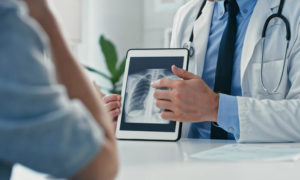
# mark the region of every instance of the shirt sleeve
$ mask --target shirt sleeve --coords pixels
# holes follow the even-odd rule
[[[42,38],[42,31],[39,31],[38,26],[29,20],[27,22],[17,9],[11,8],[4,10],[0,8],[1,15],[0,19],[0,102],[0,161],[6,164],[11,164],[20,163],[34,170],[52,175],[59,178],[68,178],[87,165],[92,159],[98,155],[101,150],[104,137],[103,131],[90,113],[78,99],[70,100],[64,86],[57,83],[52,62],[45,58],[46,45],[45,42],[46,36]]]
[[[239,117],[238,112],[238,102],[236,97],[223,94],[220,94],[219,106],[218,117],[218,123],[219,127],[220,127],[229,133],[233,134],[233,135],[237,141],[240,137]]]

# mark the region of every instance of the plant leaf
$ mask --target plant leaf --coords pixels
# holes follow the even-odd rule
[[[112,76],[113,77],[117,70],[116,66],[117,66],[118,59],[116,49],[114,44],[110,41],[104,38],[106,37],[102,36],[100,38],[100,45],[103,55],[104,55],[107,67],[110,72]]]
[[[115,85],[115,83],[119,82],[119,81],[125,70],[126,62],[126,58],[124,58],[121,63],[119,67],[116,72],[112,78],[112,81]]]

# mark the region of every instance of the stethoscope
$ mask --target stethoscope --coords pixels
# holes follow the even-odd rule
[[[287,57],[289,46],[291,38],[291,31],[290,24],[288,20],[282,13],[283,8],[284,6],[285,0],[280,0],[280,4],[279,7],[278,12],[268,17],[264,25],[262,35],[262,54],[261,69],[260,73],[261,77],[261,83],[264,91],[268,94],[277,94],[283,79],[285,67],[286,67]],[[283,65],[280,78],[277,85],[274,89],[270,89],[266,87],[263,74],[264,64],[264,55],[265,39],[268,28],[269,23],[276,18],[278,18],[284,22],[286,29],[286,42],[287,40],[286,47]],[[189,51],[189,56],[191,59],[194,55],[195,53],[194,44],[193,46],[194,38],[194,30],[192,30],[190,37],[188,42],[184,43],[183,48],[188,49]],[[195,22],[199,19],[206,4],[207,0],[204,0],[194,22]]]

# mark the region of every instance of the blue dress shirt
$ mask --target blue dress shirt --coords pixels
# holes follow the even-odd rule
[[[219,107],[218,118],[218,122],[219,126],[229,133],[228,135],[228,139],[239,139],[240,135],[239,121],[238,110],[238,104],[236,96],[242,96],[241,83],[240,66],[242,50],[245,36],[251,16],[256,5],[257,0],[237,0],[240,11],[237,17],[237,22],[238,26],[236,43],[235,47],[234,62],[232,84],[231,96],[223,94],[220,94]],[[215,76],[218,57],[219,48],[223,33],[226,27],[228,18],[228,13],[225,8],[224,1],[220,1],[215,3],[208,43],[204,67],[204,70],[202,76],[203,80],[207,83],[210,88],[213,89],[215,82]],[[189,133],[189,138],[199,138],[206,139],[210,138],[211,122],[203,122],[199,123],[192,123]]]

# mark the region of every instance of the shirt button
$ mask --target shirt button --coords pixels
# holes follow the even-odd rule
[[[243,13],[247,14],[245,13],[248,13],[248,11],[249,10],[245,9],[244,8]]]
[[[229,128],[229,131],[232,132],[234,131],[234,128],[230,127],[232,128]]]

